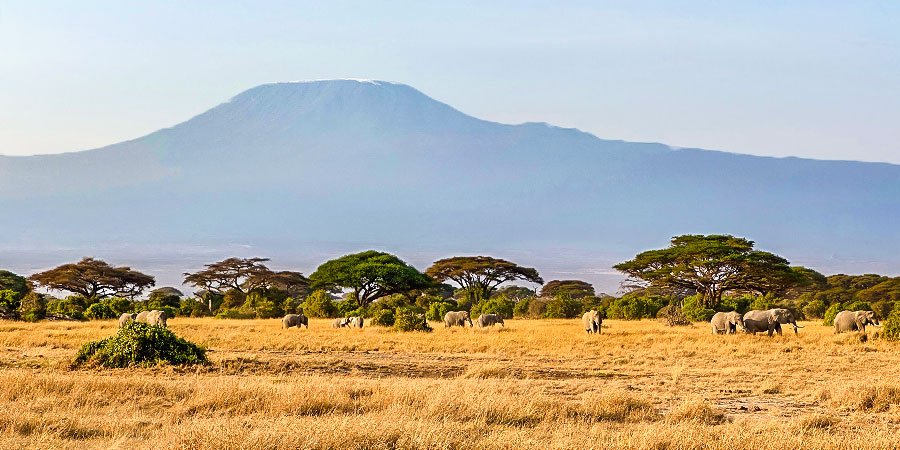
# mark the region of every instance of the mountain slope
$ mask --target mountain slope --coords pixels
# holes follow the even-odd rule
[[[581,250],[582,266],[606,268],[604,261],[665,244],[669,236],[682,233],[730,233],[746,236],[792,260],[817,265],[824,270],[863,271],[873,267],[896,271],[900,238],[894,229],[900,218],[900,165],[770,158],[600,139],[587,133],[540,124],[505,125],[472,118],[405,85],[373,81],[333,80],[262,85],[241,93],[229,101],[183,123],[134,140],[90,151],[31,157],[0,157],[0,211],[13,211],[0,221],[0,245],[26,252],[29,246],[50,245],[89,249],[124,243],[149,246],[243,242],[259,253],[302,253],[315,243],[332,243],[337,250],[369,245],[423,252],[423,260],[442,252],[518,251],[540,260],[562,248]]]

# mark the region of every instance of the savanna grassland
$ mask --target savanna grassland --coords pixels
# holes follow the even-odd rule
[[[832,329],[810,321],[798,336],[713,336],[705,324],[673,329],[654,321],[605,321],[603,336],[587,335],[577,320],[509,320],[503,329],[446,329],[434,322],[434,333],[400,333],[380,328],[332,329],[328,320],[311,320],[310,329],[281,329],[279,320],[227,320],[175,318],[168,325],[176,334],[209,347],[210,366],[70,370],[71,359],[82,343],[114,334],[115,321],[20,323],[0,322],[0,447],[13,449],[40,448],[315,449],[325,448],[444,449],[542,448],[729,449],[796,448],[879,449],[900,447],[900,347],[878,340],[862,341],[857,334],[832,335]]]

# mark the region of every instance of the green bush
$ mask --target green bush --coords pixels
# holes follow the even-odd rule
[[[4,290],[0,290],[0,311],[12,312],[17,311],[20,305],[20,301],[22,297],[22,294],[13,290],[8,289]]]
[[[869,302],[859,301],[854,302],[846,305],[846,310],[851,311],[865,311],[874,310]]]
[[[825,303],[820,299],[813,299],[802,308],[803,315],[811,319],[816,319],[823,318],[827,307]]]
[[[50,301],[47,305],[47,313],[62,315],[70,317],[77,320],[85,320],[84,312],[84,308],[77,299],[72,299],[71,297],[66,299]]]
[[[387,309],[378,309],[374,314],[371,320],[371,324],[376,326],[389,327],[394,326],[395,322],[395,314],[393,310]]]
[[[89,306],[85,312],[85,316],[90,319],[98,320],[99,319],[110,319],[118,317],[118,316],[115,312],[109,305],[104,302],[99,302]]]
[[[426,313],[426,319],[432,321],[442,321],[447,312],[452,311],[455,306],[453,303],[441,301],[431,302]]]
[[[705,307],[702,302],[703,299],[701,295],[697,295],[689,297],[683,299],[681,313],[689,320],[695,322],[709,322],[716,311]]]
[[[882,321],[881,337],[889,341],[896,341],[900,340],[900,308],[895,308],[889,315],[886,320]]]
[[[317,290],[307,297],[303,305],[305,315],[312,318],[327,318],[336,317],[337,310],[333,302],[328,297],[327,293],[323,290]]]
[[[86,365],[99,367],[120,368],[135,366],[151,366],[161,363],[176,365],[202,364],[207,362],[206,349],[177,336],[171,331],[165,328],[132,321],[121,328],[114,336],[98,341],[90,342],[84,345],[77,354],[73,365],[77,367]]]
[[[303,303],[303,299],[299,299],[292,297],[286,297],[283,301],[281,306],[285,314],[295,314],[303,311],[302,305]]]
[[[876,314],[877,317],[882,318],[887,318],[891,313],[894,310],[895,302],[889,301],[883,301],[879,302],[872,303],[872,309]]]
[[[842,303],[835,303],[828,307],[823,316],[823,324],[827,326],[833,326],[835,317],[838,313],[842,311],[847,310]]]
[[[181,297],[173,294],[167,294],[164,292],[157,291],[150,294],[148,302],[149,309],[159,309],[162,307],[167,306],[179,309],[181,301]]]
[[[30,322],[36,322],[45,318],[47,310],[47,301],[44,295],[34,292],[30,292],[20,301],[19,312],[20,319]]]
[[[766,310],[774,308],[780,307],[783,300],[778,298],[773,294],[768,294],[764,296],[759,296],[753,297],[753,300],[748,307],[748,310]]]
[[[398,331],[406,332],[415,331],[431,332],[432,328],[428,324],[424,316],[417,308],[407,307],[401,307],[396,310],[395,317],[394,328]]]
[[[645,295],[626,295],[621,298],[613,300],[606,312],[610,319],[637,320],[647,318],[654,318],[659,310],[666,305],[666,300],[659,296]]]
[[[723,298],[717,310],[725,312],[736,311],[742,314],[749,310],[751,303],[755,300],[755,296],[746,295],[739,297],[731,297]]]
[[[179,316],[200,317],[206,317],[212,315],[209,310],[206,302],[193,298],[185,298],[181,300],[179,311]]]
[[[335,315],[339,317],[363,316],[364,313],[358,304],[354,297],[353,299],[347,299],[333,303],[336,311]]]
[[[529,316],[529,304],[535,299],[532,297],[528,297],[518,301],[515,305],[513,309],[513,315],[520,318]]]
[[[546,310],[541,317],[546,318],[575,318],[581,316],[582,304],[580,301],[573,299],[567,294],[561,294],[546,304]]]

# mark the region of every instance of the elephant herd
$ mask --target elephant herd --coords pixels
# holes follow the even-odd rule
[[[767,310],[753,310],[743,314],[734,311],[716,313],[710,320],[712,334],[735,334],[739,331],[751,334],[764,332],[771,336],[775,333],[782,335],[782,325],[791,325],[796,335],[800,327],[790,310],[781,307]],[[881,326],[873,311],[840,311],[834,319],[834,333],[857,331],[865,332],[866,325]],[[468,311],[451,311],[444,314],[444,327],[464,327],[467,322],[471,328],[476,326],[484,328],[499,324],[505,326],[502,316],[495,314],[482,314],[473,322]],[[119,318],[119,328],[131,321],[142,322],[151,325],[166,327],[168,317],[165,311],[151,310],[138,313],[124,313]],[[582,315],[583,325],[587,333],[601,334],[602,314],[594,309]],[[297,314],[287,314],[282,320],[283,329],[304,326],[309,329],[309,319],[301,312]],[[364,321],[362,317],[354,316],[334,319],[331,328],[363,328]]]
[[[444,328],[458,326],[463,328],[467,322],[471,328],[477,325],[477,326],[482,328],[489,327],[498,324],[505,327],[504,319],[498,314],[482,314],[473,322],[468,311],[450,311],[445,314],[444,319]]]
[[[717,312],[710,321],[713,334],[736,334],[738,330],[754,335],[759,332],[766,332],[770,337],[775,333],[782,335],[782,325],[792,325],[796,335],[802,326],[798,325],[791,311],[783,308],[776,308],[767,310],[754,310],[741,314],[735,311],[729,312]],[[865,325],[881,326],[873,311],[842,311],[837,314],[834,320],[834,334],[852,331],[858,331],[865,332]]]
[[[143,311],[139,313],[123,313],[119,318],[119,328],[124,327],[128,322],[132,321],[146,323],[150,325],[167,327],[167,321],[168,317],[165,311],[157,310],[153,310],[149,311]]]

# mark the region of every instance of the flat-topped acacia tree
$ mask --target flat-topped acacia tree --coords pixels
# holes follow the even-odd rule
[[[185,283],[214,294],[223,295],[233,290],[245,296],[255,289],[267,289],[276,288],[282,290],[293,296],[303,296],[308,293],[309,281],[300,272],[286,271],[275,272],[269,269],[265,264],[270,259],[257,257],[251,258],[240,258],[232,257],[221,261],[205,265],[205,269],[192,273],[184,273]],[[209,298],[209,307],[212,312],[212,299]]]
[[[155,278],[127,267],[114,267],[103,261],[95,258],[85,257],[80,262],[67,264],[30,276],[27,280],[50,290],[58,290],[71,292],[94,300],[116,295],[132,299],[141,294],[145,288],[153,286],[155,282]]]
[[[523,267],[511,262],[502,259],[484,256],[464,256],[442,259],[437,261],[426,271],[426,275],[439,282],[450,280],[461,286],[475,303],[484,299],[489,299],[494,290],[502,283],[518,280],[523,280],[543,285],[543,281],[535,268]]]
[[[433,286],[432,280],[396,256],[382,252],[371,250],[359,253],[347,255],[322,263],[310,277],[312,288],[329,290],[350,289],[355,295],[359,307],[363,307],[378,299],[389,295],[400,294]]]
[[[748,291],[762,293],[782,291],[797,281],[798,276],[786,259],[768,252],[755,250],[753,241],[729,235],[684,235],[672,238],[670,247],[664,249],[644,251],[631,260],[618,264],[613,267],[626,274],[638,285],[662,288],[679,288],[693,290],[703,295],[704,307],[717,308],[725,291]]]
[[[581,299],[588,296],[595,296],[595,289],[591,284],[580,280],[553,280],[546,283],[541,290],[541,297],[553,297],[559,294],[566,294],[575,299]]]

